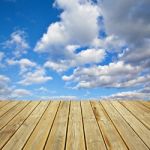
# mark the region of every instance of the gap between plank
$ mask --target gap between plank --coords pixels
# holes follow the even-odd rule
[[[149,150],[149,147],[143,140],[137,133],[134,129],[126,120],[123,116],[117,109],[117,108],[114,107],[112,103],[110,103],[116,110],[122,117],[126,122],[132,129],[135,133],[141,140],[146,146]],[[125,109],[126,109],[126,108],[125,107]],[[131,115],[132,115],[132,114],[131,113]]]
[[[120,136],[127,148],[128,150],[129,148],[127,144],[121,135],[116,126],[112,120],[108,113],[99,100],[99,104],[102,106],[103,110],[106,114],[110,120],[112,124],[115,128],[117,132]],[[122,116],[121,115],[121,117],[122,117]],[[123,119],[124,119],[124,118],[123,117]]]
[[[128,106],[126,106],[122,103],[118,101],[121,105],[125,107],[136,119],[140,121],[138,122],[141,122],[149,131],[150,129],[150,128],[147,127],[135,114],[131,111],[130,110],[130,109],[126,107]]]
[[[33,130],[24,144],[22,148],[23,149],[31,136],[34,131],[36,127],[39,123],[44,114],[48,108],[51,103],[51,101],[50,101],[44,111],[42,115],[41,116],[33,129]]]
[[[98,123],[95,115],[92,107],[91,101],[88,102],[90,102],[90,106],[91,106],[94,117],[99,128],[100,132],[102,136],[103,141],[107,150],[108,150],[105,140],[100,127]]]
[[[19,112],[6,123],[0,130],[1,130],[13,119],[22,111],[28,106],[26,105],[30,105],[28,104],[32,102],[28,102]],[[17,105],[16,104],[16,106],[17,106]]]
[[[56,112],[54,118],[52,122],[52,124],[50,128],[49,132],[44,145],[43,148],[43,150],[45,149],[47,142],[51,132],[53,125],[57,115],[60,105],[62,102],[60,101]]]
[[[32,113],[37,107],[41,102],[41,100],[37,105],[31,112],[27,117],[18,128],[12,135],[8,140],[2,147],[2,150],[3,148],[14,135],[19,129],[22,125],[29,117]]]
[[[80,106],[81,112],[82,121],[83,129],[84,139],[85,149],[87,150],[87,144],[85,134],[85,130],[83,118],[83,113],[81,104],[81,100],[80,102]]]

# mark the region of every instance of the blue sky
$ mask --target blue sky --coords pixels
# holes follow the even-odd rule
[[[122,1],[116,0],[116,5],[112,5],[112,0],[106,1],[96,0],[69,0],[57,0],[53,1],[49,0],[1,0],[0,3],[0,86],[0,98],[5,100],[8,99],[29,99],[33,100],[38,99],[87,99],[91,98],[100,99],[149,99],[150,85],[150,21],[149,17],[150,13],[150,2],[147,0],[143,0],[139,2],[135,0],[127,0]]]

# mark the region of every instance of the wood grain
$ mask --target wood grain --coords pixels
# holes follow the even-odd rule
[[[55,120],[51,131],[46,144],[45,149],[46,150],[51,150],[49,149],[56,150],[64,150],[65,146],[66,135],[67,129],[68,119],[70,103],[69,101],[62,101],[58,110],[58,112]]]
[[[17,131],[8,142],[3,148],[5,150],[11,149],[13,146],[13,149],[19,150],[22,149],[28,138],[32,132],[38,121],[42,115],[46,108],[49,102],[43,102],[45,101],[41,102],[31,114],[30,117],[29,116]]]
[[[124,107],[118,102],[116,101],[114,101],[110,103],[114,104],[113,105],[123,117],[133,129],[136,133],[144,142],[149,148],[150,146],[150,130],[148,129],[135,117]]]
[[[68,131],[67,135],[67,139],[66,150],[85,150],[85,144],[84,137],[83,124],[82,120],[81,111],[80,102],[78,102],[72,101],[71,104],[69,119]]]
[[[61,101],[0,101],[0,149],[5,150],[74,150],[124,150],[128,149],[135,150],[150,150],[150,102],[146,101],[85,101]]]
[[[85,131],[85,135],[87,147],[88,150],[96,150],[100,149],[105,150],[106,148],[102,135],[100,131],[96,120],[92,109],[90,103],[91,102],[82,102],[84,101],[81,102],[83,117],[84,127]]]

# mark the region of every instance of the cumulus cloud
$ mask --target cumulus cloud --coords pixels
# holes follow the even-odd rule
[[[106,51],[114,52],[118,52],[118,53],[120,52],[122,47],[124,47],[126,44],[126,42],[118,37],[117,35],[112,35],[114,34],[106,36],[103,40],[98,38],[94,39],[92,44],[94,47],[98,47],[108,50]]]
[[[143,89],[137,90],[125,92],[122,92],[110,95],[111,96],[105,96],[101,98],[106,100],[108,100],[106,99],[111,100],[150,100],[150,92],[149,94],[150,90],[149,88],[145,88]]]
[[[32,68],[37,66],[38,65],[34,62],[26,58],[23,58],[19,60],[9,59],[7,61],[8,65],[19,65],[20,67],[20,74],[24,73]]]
[[[67,1],[63,0],[56,0],[54,4],[54,6],[63,10],[61,14],[60,15],[60,21],[50,24],[46,33],[44,33],[42,37],[37,43],[34,50],[37,52],[47,52],[51,55],[49,55],[49,60],[45,63],[45,67],[52,69],[59,72],[65,71],[70,68],[72,67],[76,67],[81,65],[97,63],[101,62],[104,58],[105,54],[105,50],[101,47],[95,45],[95,39],[98,39],[99,33],[100,28],[98,20],[101,15],[100,8],[89,1],[86,1],[72,0],[68,3]],[[79,48],[83,49],[79,51],[75,51]],[[89,47],[87,48],[81,48],[83,47]]]
[[[122,87],[135,86],[137,82],[138,83],[140,84],[141,83],[146,82],[147,79],[142,79],[145,77],[138,77],[138,79],[134,80],[138,75],[141,69],[140,67],[135,67],[129,64],[124,64],[124,62],[121,61],[117,62],[111,63],[108,65],[100,66],[102,65],[96,66],[92,66],[87,68],[83,67],[78,67],[78,68],[74,70],[73,74],[69,76],[64,75],[62,78],[62,79],[66,81],[78,83],[77,84],[75,87],[76,88],[85,88],[104,87]]]
[[[0,63],[4,57],[4,53],[2,52],[0,52]]]
[[[149,57],[150,59],[150,39],[145,39],[141,44],[141,45],[131,47],[125,52],[123,54],[120,58],[120,59],[126,61],[124,62],[129,63],[135,65],[139,65],[143,67],[143,69],[148,69],[149,67],[150,61]]]
[[[63,95],[59,96],[41,96],[40,99],[45,100],[76,100],[80,99],[76,96],[72,95]]]
[[[127,63],[131,63],[135,65],[145,65],[150,64],[149,61],[150,53],[149,48],[150,50],[150,20],[149,18],[150,14],[150,10],[149,5],[150,7],[150,1],[146,0],[137,1],[135,0],[126,0],[122,1],[118,0],[115,1],[115,5],[113,0],[108,0],[110,1],[102,1],[100,5],[104,19],[105,23],[105,27],[108,34],[109,35],[115,35],[126,41],[128,45],[129,49],[126,53],[125,51],[122,58],[121,56],[121,60],[123,60]]]
[[[2,98],[4,96],[9,95],[9,92],[10,94],[11,88],[9,87],[10,79],[10,78],[4,75],[0,75],[0,98]]]
[[[37,84],[41,84],[53,79],[51,76],[47,76],[46,74],[46,70],[41,66],[34,62],[26,58],[23,58],[19,60],[9,59],[7,60],[7,64],[11,66],[14,65],[18,65],[20,67],[20,71],[19,74],[21,77],[22,78],[21,81],[18,82],[19,84],[27,86],[28,85]]]
[[[24,89],[16,89],[12,91],[11,98],[20,98],[28,96],[31,96],[32,94],[32,92],[28,90]]]
[[[20,74],[22,78],[18,83],[22,85],[41,84],[53,79],[46,74],[46,68],[52,69],[58,72],[64,72],[71,68],[73,69],[73,72],[69,71],[64,73],[62,78],[66,83],[76,89],[85,88],[98,88],[103,87],[107,88],[111,87],[115,88],[138,87],[144,87],[144,89],[118,93],[110,96],[110,98],[124,99],[126,98],[135,99],[147,99],[149,95],[148,93],[150,82],[150,30],[150,11],[149,7],[150,3],[148,0],[143,0],[139,1],[133,0],[126,0],[122,1],[118,0],[114,2],[113,0],[105,1],[97,0],[98,2],[91,0],[70,0],[69,2],[66,0],[55,0],[54,7],[62,10],[59,16],[59,21],[51,23],[48,27],[47,30],[37,42],[34,48],[34,51],[40,53],[49,53],[48,58],[42,67],[27,58],[23,58],[19,60],[13,58],[7,61],[9,65],[20,65]],[[20,30],[11,34],[10,39],[5,42],[4,47],[13,50],[13,53],[17,58],[26,53],[29,48],[29,45],[26,38],[25,32]],[[6,91],[13,91],[8,86],[9,81],[0,81],[4,86]],[[113,59],[109,60],[109,55],[107,58],[107,52],[114,52],[116,56],[115,62]],[[23,91],[23,89],[14,90],[14,95],[21,92],[29,95],[28,91]],[[105,33],[104,37],[101,37],[100,32],[101,31]],[[3,59],[3,54],[0,53],[0,60]],[[40,91],[45,90],[43,87]],[[62,99],[63,97],[57,97]],[[2,76],[3,80],[4,76]]]
[[[125,41],[121,40],[117,35],[113,34],[110,35],[105,38],[101,39],[99,36],[100,29],[101,31],[103,27],[99,20],[102,15],[101,8],[95,4],[91,1],[71,0],[69,3],[65,0],[55,0],[54,6],[58,8],[63,10],[60,16],[60,21],[55,22],[50,24],[48,28],[46,33],[44,33],[40,40],[37,43],[34,49],[37,52],[49,52],[49,60],[43,65],[47,68],[53,69],[58,72],[63,72],[70,68],[74,67],[83,66],[87,64],[93,64],[100,63],[105,58],[106,54],[105,50],[113,50],[120,51],[120,48],[125,45]],[[75,51],[79,48],[85,47],[89,47],[87,49],[83,49],[79,52]]]
[[[16,87],[11,85],[11,79],[8,77],[4,75],[0,75],[0,99],[2,100],[6,100],[16,98],[16,99],[21,98],[28,96],[31,96],[32,94],[31,90],[30,92],[29,90],[16,88]]]
[[[19,84],[27,86],[28,85],[35,84],[39,84],[44,83],[48,81],[54,79],[50,76],[48,76],[47,77],[46,72],[43,68],[39,68],[34,71],[28,72],[22,75],[23,78],[24,79],[18,82]]]
[[[108,0],[110,1],[103,1],[101,4],[102,13],[104,17],[105,21],[105,26],[108,33],[109,34],[114,34],[126,39],[128,42],[136,44],[142,40],[150,37],[150,18],[149,20],[150,13],[149,9],[150,1],[146,0],[139,1],[133,0],[128,0],[124,1],[116,0],[114,5],[114,1],[112,0]]]
[[[49,51],[55,52],[62,53],[63,49],[60,49],[68,45],[83,45],[81,46],[89,45],[93,40],[94,39],[98,37],[99,26],[98,25],[98,17],[101,15],[100,10],[97,6],[98,5],[93,5],[89,2],[86,2],[82,4],[77,0],[72,0],[68,3],[67,1],[63,0],[55,0],[55,5],[60,8],[64,10],[63,11],[60,16],[60,20],[61,21],[50,24],[47,31],[36,45],[35,50],[36,51],[40,52]]]
[[[149,6],[149,1],[145,0],[138,2],[134,0],[121,1],[117,0],[114,5],[112,0],[108,1],[99,1],[99,6],[104,19],[104,25],[106,30],[107,36],[103,40],[96,37],[93,41],[93,45],[96,47],[102,47],[106,50],[111,50],[118,53],[118,57],[119,61],[115,62],[110,62],[110,64],[104,66],[96,65],[89,67],[79,67],[75,69],[72,75],[68,76],[64,75],[62,79],[70,83],[76,83],[75,88],[83,88],[106,87],[129,87],[144,86],[149,80],[149,74],[150,70],[149,69],[150,63],[149,59],[150,55],[150,24],[148,16],[150,15]],[[119,49],[124,46],[128,47],[123,50]]]
[[[48,89],[42,86],[39,88],[35,90],[39,92],[45,92],[43,93],[48,92]]]
[[[2,62],[5,56],[6,55],[2,52],[0,52],[0,67],[3,67],[4,65]]]
[[[12,34],[11,32],[10,38],[11,39],[9,39],[5,42],[3,44],[5,49],[10,49],[14,55],[15,57],[19,57],[23,54],[27,53],[27,48],[28,50],[30,46],[29,45],[26,39],[26,32],[22,30],[18,30],[14,32]]]
[[[52,61],[48,61],[43,65],[47,68],[50,68],[58,72],[61,72],[67,70],[68,68],[80,66],[87,64],[99,63],[100,62],[104,59],[105,55],[105,51],[102,49],[89,49],[82,51],[76,54],[72,59],[68,59],[57,61],[58,62]]]

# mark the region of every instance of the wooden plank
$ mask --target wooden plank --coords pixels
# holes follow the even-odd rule
[[[0,119],[0,129],[4,127],[12,118],[26,106],[29,102],[21,102],[17,105],[16,105],[11,109],[4,114],[6,115],[3,115]]]
[[[123,104],[131,113],[133,113],[135,117],[139,119],[149,130],[150,128],[150,109],[141,104],[142,103],[136,102],[134,101],[135,102],[131,101],[133,102],[130,102],[123,101],[119,103]]]
[[[46,147],[45,145],[45,150],[51,150],[49,149],[56,150],[64,150],[65,146],[66,135],[67,129],[68,119],[70,103],[69,101],[62,101],[58,110],[57,116],[56,117],[52,128],[49,136],[47,140]]]
[[[72,101],[71,104],[70,110],[69,121],[67,137],[66,150],[85,150],[84,134],[83,130],[83,126],[81,112],[80,102],[78,101]]]
[[[93,101],[91,102],[93,110],[93,111],[100,128],[101,128],[102,133],[107,147],[107,149],[122,150],[128,149],[127,148],[124,142],[115,128],[108,116],[99,102],[95,101]]]
[[[15,106],[18,102],[19,101],[15,101],[11,102],[6,105],[0,109],[0,117],[5,114],[8,110]]]
[[[82,110],[83,119],[85,134],[86,144],[87,150],[96,150],[100,149],[105,150],[106,148],[103,138],[100,131],[99,127],[97,123],[94,115],[93,112],[92,108],[89,101],[83,102],[83,101],[81,102]]]
[[[121,136],[125,142],[129,149],[136,150],[137,150],[137,146],[139,150],[148,150],[147,146],[143,143],[143,142],[137,135],[129,125],[122,117],[118,112],[111,104],[109,101],[101,101],[101,103],[104,108],[114,124]]]
[[[25,143],[29,137],[36,125],[41,117],[43,113],[47,107],[49,103],[50,102],[44,101],[40,103],[27,119],[21,126],[8,142],[3,148],[5,150],[13,149],[17,150],[22,149]]]
[[[140,101],[141,104],[142,102],[142,104],[150,109],[150,101]]]
[[[43,149],[47,138],[49,133],[52,126],[53,121],[57,112],[60,102],[61,101],[52,101],[49,106],[47,110],[45,112],[40,121],[36,127],[34,131],[30,137],[25,145],[24,150],[41,150]]]
[[[150,149],[150,130],[149,130],[136,118],[122,105],[118,102],[117,101],[113,101],[111,102],[113,105],[119,112],[128,123],[134,130],[145,143]]]
[[[71,101],[71,106],[69,102],[61,102],[59,106],[59,101],[52,101],[49,106],[47,102],[42,102],[43,104],[39,102],[18,102],[12,105],[13,101],[2,106],[0,110],[2,115],[0,119],[0,149],[7,149],[5,150],[14,149],[24,149],[28,150],[33,149],[41,149],[65,150],[92,149],[92,150],[96,149],[110,149],[121,150],[121,149],[146,150],[150,149],[148,142],[150,138],[149,122],[150,118],[149,116],[150,108],[149,102],[137,101],[132,102],[128,101],[124,102],[117,102],[103,101],[99,103],[95,101],[88,102],[81,102],[81,106],[79,101]],[[6,107],[6,111],[2,108]]]
[[[0,108],[1,108],[10,102],[8,101],[0,101]]]
[[[40,102],[31,102],[33,103],[29,103],[19,114],[16,114],[18,115],[14,117],[16,118],[14,118],[1,130],[0,131],[0,150],[12,136],[14,134],[24,121],[30,114],[35,108],[39,103]]]

